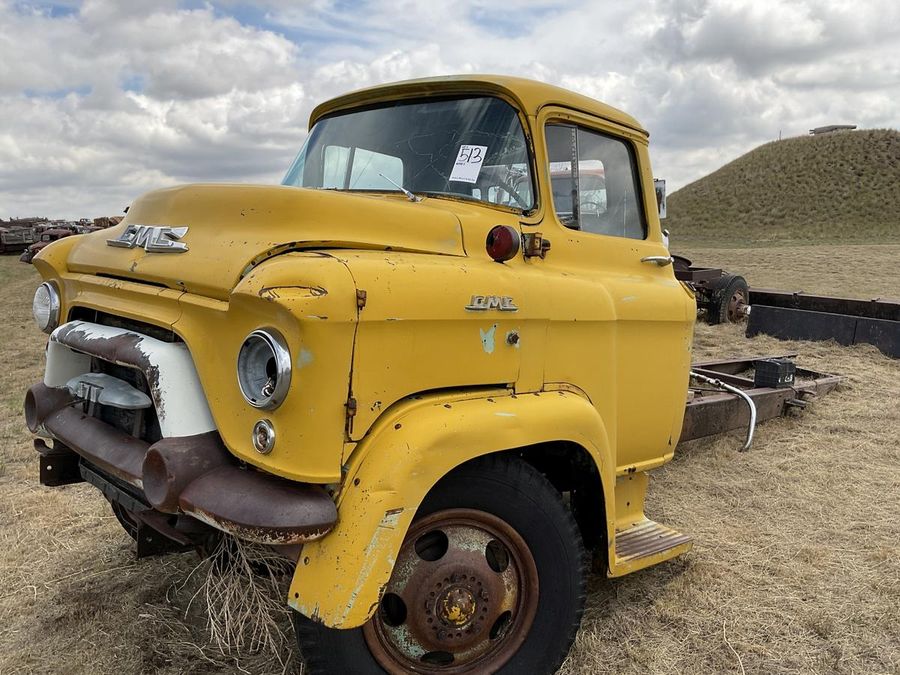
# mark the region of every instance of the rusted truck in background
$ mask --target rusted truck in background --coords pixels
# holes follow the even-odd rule
[[[26,249],[36,241],[34,230],[30,227],[0,225],[0,254],[20,252]]]

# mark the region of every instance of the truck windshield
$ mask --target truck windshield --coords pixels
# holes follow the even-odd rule
[[[490,96],[449,99],[406,101],[336,115],[322,119],[315,124],[298,156],[282,181],[283,185],[312,188],[355,191],[397,191],[397,185],[417,194],[458,196],[524,211],[532,210],[534,203],[528,147],[516,110],[504,101]]]

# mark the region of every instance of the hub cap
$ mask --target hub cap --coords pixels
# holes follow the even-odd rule
[[[400,551],[393,574],[374,617],[364,628],[365,639],[376,660],[390,673],[442,673],[493,672],[508,661],[525,639],[535,616],[538,598],[538,577],[533,557],[523,539],[504,521],[488,513],[467,509],[453,509],[437,512],[413,524]]]
[[[744,317],[743,310],[747,303],[747,299],[743,290],[737,289],[729,299],[726,312],[729,323],[736,323]]]

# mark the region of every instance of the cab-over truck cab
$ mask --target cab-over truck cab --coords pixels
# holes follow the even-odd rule
[[[136,200],[118,227],[53,243],[33,261],[45,280],[35,296],[35,319],[49,335],[45,378],[27,392],[26,417],[41,454],[45,485],[85,480],[99,486],[130,533],[148,527],[159,538],[203,546],[220,535],[273,546],[297,562],[287,602],[295,611],[299,645],[311,672],[553,672],[574,640],[584,602],[587,555],[609,576],[624,575],[685,552],[691,540],[643,515],[648,472],[671,459],[681,429],[690,360],[694,298],[674,277],[660,225],[648,152],[648,136],[635,119],[611,107],[556,87],[514,78],[468,76],[410,81],[349,93],[313,110],[308,139],[281,186],[191,185],[152,192]]]

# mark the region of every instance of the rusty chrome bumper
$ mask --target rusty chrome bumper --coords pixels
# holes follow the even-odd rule
[[[150,505],[159,512],[185,514],[241,539],[272,545],[298,544],[322,537],[332,529],[338,519],[335,504],[323,487],[286,480],[273,475],[241,467],[223,445],[216,431],[190,436],[165,438],[151,445],[82,412],[77,400],[67,390],[38,383],[29,388],[25,402],[26,423],[32,432],[44,431],[99,470],[139,490]]]

